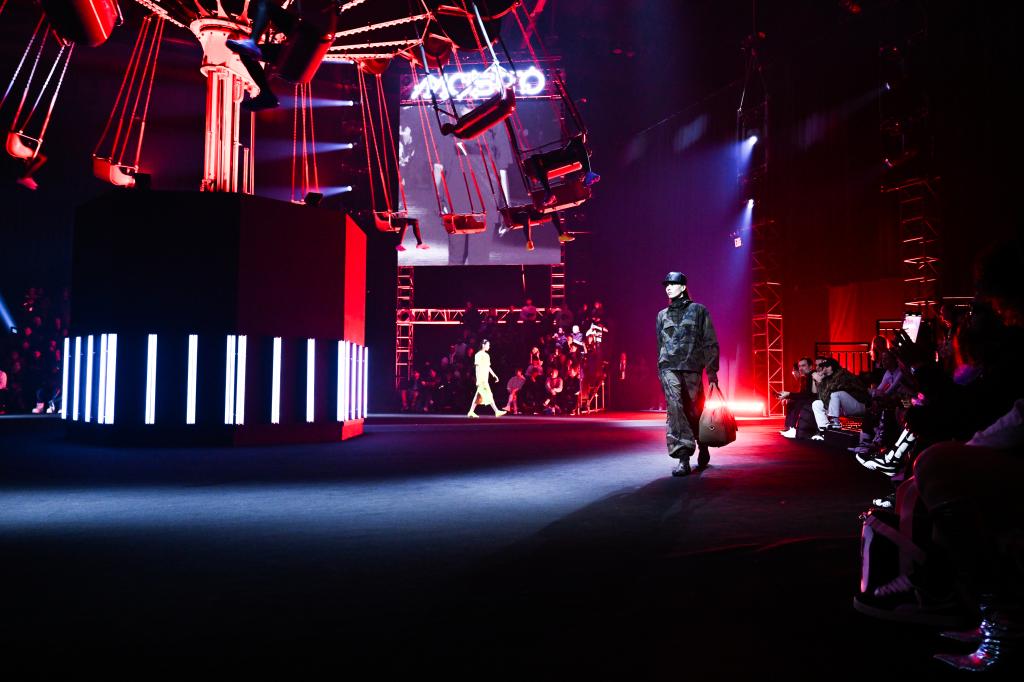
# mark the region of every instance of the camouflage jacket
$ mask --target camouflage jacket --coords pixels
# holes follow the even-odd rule
[[[719,345],[714,327],[706,307],[687,298],[681,297],[672,301],[668,307],[660,311],[657,316],[658,360],[658,369],[666,369],[699,372],[706,368],[709,382],[717,383],[717,374],[719,367]]]
[[[868,389],[860,379],[841,367],[830,376],[824,378],[818,387],[818,397],[827,407],[832,393],[841,391],[846,392],[857,401],[866,405],[870,400]]]

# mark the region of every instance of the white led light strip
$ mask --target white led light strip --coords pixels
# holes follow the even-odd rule
[[[75,347],[74,380],[72,410],[72,420],[77,421],[79,417],[79,407],[80,385],[81,374],[80,370],[81,366],[81,337],[75,337]]]
[[[315,397],[315,340],[311,338],[307,340],[306,384],[306,423],[313,423],[315,418],[315,407],[314,403]]]
[[[104,401],[105,423],[109,425],[114,423],[115,390],[115,386],[117,355],[117,334],[108,334],[107,342],[106,367],[106,396]]]
[[[91,421],[92,411],[92,400],[94,348],[94,336],[88,334],[86,348],[86,369],[85,392],[85,406],[84,421],[87,423]]]
[[[67,418],[68,394],[70,359],[69,360],[70,344],[70,337],[65,337],[63,349],[63,369],[61,401],[61,418],[65,421]]]
[[[106,388],[107,351],[108,337],[107,333],[100,336],[100,348],[98,360],[99,370],[99,380],[97,396],[97,424],[104,424],[106,415],[105,410]]]
[[[145,424],[150,425],[155,423],[155,407],[157,364],[157,334],[148,334],[147,361],[146,387],[145,404]]]
[[[274,337],[273,344],[271,409],[271,424],[280,424],[280,403],[281,371],[282,337]]]
[[[236,356],[237,360],[236,377],[235,402],[235,425],[244,425],[245,403],[246,366],[247,338],[245,335],[239,335],[237,341],[237,351]]]
[[[225,401],[224,424],[234,424],[235,382],[235,371],[236,363],[235,359],[236,335],[228,335],[226,349]]]
[[[187,392],[186,415],[186,424],[192,425],[196,423],[196,405],[197,383],[198,351],[198,336],[194,334],[190,334],[188,338]]]

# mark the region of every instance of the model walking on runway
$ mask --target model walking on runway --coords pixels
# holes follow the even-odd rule
[[[474,359],[476,382],[476,391],[469,411],[466,415],[471,418],[478,418],[475,409],[478,404],[490,405],[494,411],[496,417],[502,417],[506,412],[497,407],[489,383],[492,375],[497,382],[498,377],[491,369],[490,357],[488,351],[490,347],[489,340],[484,339],[481,344],[481,349],[475,354]]]

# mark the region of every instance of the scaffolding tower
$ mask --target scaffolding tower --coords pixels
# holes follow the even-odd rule
[[[416,325],[441,325],[456,326],[462,324],[464,310],[460,308],[415,308],[414,287],[415,283],[414,266],[399,266],[397,270],[395,338],[395,388],[405,379],[410,378],[414,365],[414,335]],[[549,298],[550,304],[548,308],[538,307],[539,314],[546,314],[556,309],[564,309],[567,300],[566,293],[564,250],[561,263],[550,265],[550,285]],[[520,310],[514,307],[488,308],[494,314],[499,324],[512,323],[517,319]]]
[[[413,314],[414,298],[414,266],[398,266],[397,273],[396,308],[395,387],[403,380],[410,378],[413,362],[414,322]]]
[[[938,198],[932,185],[926,178],[914,178],[886,190],[896,194],[898,198],[900,253],[902,262],[905,305],[911,309],[922,309],[937,302],[936,286],[941,265],[940,249],[940,234],[937,226],[938,212]]]
[[[784,390],[785,366],[783,343],[783,314],[781,274],[777,256],[780,248],[779,228],[771,216],[770,192],[766,191],[769,163],[769,97],[758,55],[763,36],[755,28],[743,43],[746,62],[744,85],[737,114],[737,141],[739,145],[751,144],[748,165],[740,169],[739,183],[745,200],[755,201],[749,210],[756,210],[756,220],[752,217],[749,234],[752,265],[752,357],[755,389],[765,401],[767,417],[784,414],[784,407],[777,394]],[[742,234],[736,233],[737,247],[742,244]]]

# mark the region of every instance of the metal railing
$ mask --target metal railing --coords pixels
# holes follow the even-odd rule
[[[866,342],[834,341],[816,341],[815,346],[815,357],[831,357],[837,360],[843,368],[856,375],[871,370],[870,343]]]

